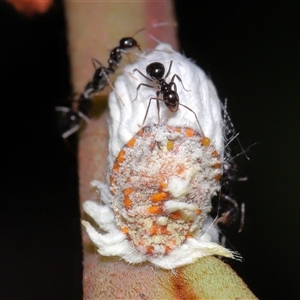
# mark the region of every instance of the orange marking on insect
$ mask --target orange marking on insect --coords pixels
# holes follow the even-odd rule
[[[124,195],[129,195],[135,190],[132,188],[126,188],[128,189],[124,189],[123,192]]]
[[[167,253],[171,252],[171,247],[167,246],[165,246],[165,254],[169,254]]]
[[[160,226],[160,233],[164,235],[168,235],[171,233],[167,230],[167,226]]]
[[[221,164],[219,163],[217,163],[212,166],[215,168],[221,168]]]
[[[189,137],[193,137],[195,134],[194,130],[190,128],[186,128],[185,130],[185,134]]]
[[[128,234],[128,230],[129,231],[127,227],[123,227],[122,229],[121,227],[121,231],[125,234]]]
[[[176,132],[180,133],[181,132],[181,128],[180,127],[176,127],[175,129],[175,133]]]
[[[194,235],[190,232],[189,232],[185,235],[185,239],[192,238],[193,236]]]
[[[168,187],[166,186],[168,186],[166,181],[164,177],[165,176],[160,175],[158,181],[159,179],[159,190],[163,190],[164,189]]]
[[[171,213],[169,216],[170,218],[174,220],[178,220],[182,218],[182,215],[180,211],[178,211]]]
[[[132,202],[127,194],[124,199],[124,202],[125,208],[129,208],[132,204]]]
[[[153,247],[152,246],[148,246],[146,252],[148,255],[152,255],[153,253]]]
[[[196,209],[195,212],[197,215],[200,215],[202,211],[200,210],[202,209]]]
[[[219,156],[217,151],[215,150],[214,150],[211,155],[213,156],[211,157],[218,157]]]
[[[139,136],[143,136],[144,132],[145,132],[145,128],[143,128],[139,131],[138,131],[136,135]]]
[[[178,175],[183,173],[185,169],[185,167],[184,166],[180,164],[180,165],[177,166],[176,170]]]
[[[118,155],[117,160],[118,163],[120,163],[124,162],[125,158],[125,151],[123,150],[121,150]]]
[[[206,147],[208,147],[209,146],[211,142],[209,138],[205,137],[202,137],[200,140],[201,144]]]
[[[114,171],[112,172],[118,173],[119,169],[119,165],[118,162],[115,162],[115,163],[112,170]]]
[[[166,200],[169,198],[169,193],[163,192],[155,194],[151,196],[150,195],[150,200],[155,203]]]
[[[163,210],[161,206],[151,206],[148,208],[148,212],[152,214],[162,214],[163,212]]]
[[[168,140],[166,146],[167,150],[169,151],[173,150],[174,145],[174,141],[170,140]]]
[[[155,235],[159,233],[159,226],[155,223],[154,222],[150,230],[149,234],[151,235]]]
[[[115,180],[114,177],[110,176],[110,186],[114,184],[115,184]]]
[[[174,240],[171,240],[167,243],[171,246],[175,246],[176,248],[177,244],[176,240],[172,239]]]
[[[149,148],[151,151],[155,149],[156,143],[156,141],[155,141],[151,142],[151,144],[149,146]]]
[[[134,139],[133,137],[132,139],[128,141],[127,146],[131,148],[133,147],[136,141],[135,137]]]
[[[221,174],[220,173],[218,174],[214,177],[216,181],[219,181],[221,177]]]

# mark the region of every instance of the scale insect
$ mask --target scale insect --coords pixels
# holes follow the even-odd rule
[[[93,181],[93,185],[98,189],[101,195],[101,202],[86,201],[83,206],[85,212],[94,219],[100,230],[95,229],[88,221],[82,221],[92,242],[96,245],[99,253],[106,256],[118,256],[130,263],[139,263],[147,261],[161,268],[172,269],[191,263],[204,256],[211,255],[239,258],[238,254],[218,244],[218,230],[209,214],[212,207],[211,200],[221,189],[220,179],[222,175],[225,149],[224,128],[220,102],[213,84],[200,68],[166,44],[160,44],[150,53],[144,53],[136,63],[126,66],[123,74],[118,77],[115,84],[115,91],[122,96],[125,106],[121,105],[114,90],[110,95],[109,102],[111,118],[109,124],[110,131],[107,182]],[[164,94],[163,87],[167,86],[168,91],[175,92],[183,106],[187,106],[191,109],[178,109],[174,113],[166,106],[161,107],[159,124],[157,124],[157,108],[150,106],[151,101],[132,101],[133,95],[137,93],[137,79],[132,74],[132,70],[141,70],[150,66],[149,73],[161,66],[170,65],[166,77],[163,72],[151,79],[139,72],[142,76],[155,81],[158,86],[157,97],[153,97],[153,90],[149,88],[138,89],[139,99],[153,99],[159,103],[159,96]],[[175,91],[174,83],[176,76],[183,79],[191,89],[187,94],[184,88]],[[168,84],[165,80],[172,70],[175,74]],[[191,110],[195,113],[198,118],[191,118]]]

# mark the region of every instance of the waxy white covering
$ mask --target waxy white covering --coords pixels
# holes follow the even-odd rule
[[[167,74],[171,60],[173,63],[169,76],[165,79],[168,84],[175,74],[180,77],[184,86],[175,78],[174,81],[177,87],[180,102],[194,111],[198,118],[204,135],[209,138],[222,159],[224,152],[224,125],[221,112],[220,101],[213,83],[199,67],[189,59],[172,49],[170,45],[166,44],[159,44],[155,49],[148,53],[138,54],[140,58],[134,64],[128,65],[124,68],[123,74],[118,77],[115,83],[115,89],[118,95],[114,91],[110,94],[109,101],[110,114],[111,114],[109,150],[110,154],[109,161],[110,167],[122,148],[141,128],[141,127],[158,123],[158,118],[156,101],[152,100],[144,125],[143,122],[149,102],[150,98],[155,98],[157,89],[143,86],[139,88],[137,100],[133,101],[135,99],[138,85],[141,83],[151,84],[152,83],[137,72],[132,73],[134,69],[139,69],[142,73],[146,75],[146,68],[150,63],[159,62],[165,66],[165,75]],[[201,131],[193,113],[181,105],[176,113],[170,112],[164,103],[160,100],[161,122],[176,127],[189,127],[199,132]],[[122,103],[118,97],[122,98]]]

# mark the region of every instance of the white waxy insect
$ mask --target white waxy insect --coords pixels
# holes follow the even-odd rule
[[[122,75],[117,78],[114,89],[122,97],[123,107],[114,91],[110,94],[109,101],[111,119],[109,125],[110,134],[108,164],[108,183],[92,182],[100,191],[102,203],[86,201],[83,206],[86,213],[91,216],[99,227],[101,233],[87,221],[82,221],[90,238],[97,247],[100,254],[107,256],[119,256],[129,263],[137,263],[149,261],[155,265],[167,269],[171,269],[194,262],[203,256],[214,255],[233,257],[238,256],[217,243],[218,232],[208,214],[211,209],[211,199],[220,189],[220,179],[222,174],[224,151],[224,123],[222,118],[220,102],[213,84],[201,69],[188,59],[175,51],[168,44],[159,44],[153,52],[143,54],[136,63],[126,66]],[[181,104],[176,112],[171,112],[161,99],[161,86],[153,80],[145,81],[144,70],[154,61],[171,68],[164,80],[177,94]],[[184,83],[174,87],[171,79],[178,78]],[[147,85],[139,87],[137,96],[137,86],[143,81]],[[156,101],[159,105],[159,117]],[[137,68],[140,72],[132,73]]]

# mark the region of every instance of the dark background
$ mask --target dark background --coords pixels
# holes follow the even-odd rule
[[[190,1],[176,1],[180,41],[186,56],[191,57],[209,74],[217,88],[221,99],[228,99],[228,108],[243,147],[259,142],[248,151],[250,162],[243,155],[238,159],[239,166],[248,176],[249,182],[237,185],[236,197],[246,203],[246,223],[242,234],[230,235],[230,242],[242,255],[245,261],[233,263],[233,267],[260,299],[296,299],[300,280],[299,238],[298,219],[300,208],[300,192],[297,173],[299,166],[299,124],[300,44],[300,16],[296,1]],[[5,3],[0,2],[0,25],[1,135],[1,244],[0,248],[1,276],[0,299],[81,299],[81,255],[76,166],[76,159],[61,139],[55,121],[54,105],[61,104],[70,90],[65,24],[62,4],[58,1],[47,14],[31,19],[21,16]]]

